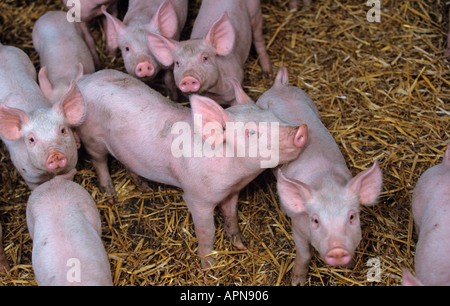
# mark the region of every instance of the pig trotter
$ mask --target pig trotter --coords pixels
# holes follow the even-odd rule
[[[139,186],[143,193],[149,193],[153,192],[153,190],[148,184],[145,180],[135,173],[129,170],[130,176],[135,185]]]

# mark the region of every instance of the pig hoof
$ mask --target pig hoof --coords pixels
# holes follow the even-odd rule
[[[232,241],[234,246],[240,250],[247,250],[247,248],[244,244],[242,240],[242,239],[241,235],[236,235],[232,237]]]
[[[213,257],[212,255],[206,255],[208,256],[200,257],[201,263],[202,270],[203,269],[207,269],[211,268],[215,265],[216,261]]]
[[[303,286],[306,282],[306,276],[304,275],[294,275],[291,281],[291,285],[294,286]]]
[[[8,262],[5,260],[1,260],[0,263],[0,274],[6,274],[10,269]]]
[[[130,171],[130,176],[135,185],[136,185],[140,188],[143,193],[149,193],[153,192],[153,189],[150,187],[149,186],[145,179],[142,178],[136,174]]]

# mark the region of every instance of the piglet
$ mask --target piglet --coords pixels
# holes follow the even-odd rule
[[[188,0],[145,0],[130,0],[127,14],[125,16],[123,22],[110,14],[104,8],[103,13],[107,17],[108,27],[107,38],[109,47],[115,49],[120,48],[126,69],[129,74],[144,80],[153,78],[161,68],[161,64],[157,61],[149,50],[146,33],[149,32],[159,34],[165,37],[177,40],[179,39],[181,30],[186,22],[188,7],[187,8]]]
[[[415,278],[409,271],[405,271],[403,275],[403,285],[421,285],[434,286],[441,285],[450,286],[450,260],[449,260],[450,248],[450,144],[449,144],[444,155],[442,163],[432,167],[423,173],[416,185],[413,192],[412,205],[415,227],[418,234],[418,242],[416,247],[415,264]]]
[[[237,220],[237,203],[239,191],[266,168],[273,167],[296,158],[307,139],[307,127],[279,124],[277,119],[270,111],[261,109],[241,90],[237,90],[237,99],[239,104],[225,110],[214,101],[206,97],[194,95],[190,98],[191,108],[182,107],[166,98],[140,81],[127,74],[112,70],[103,70],[81,79],[79,85],[87,104],[87,119],[77,130],[97,172],[101,189],[109,195],[115,194],[108,168],[108,152],[112,155],[130,170],[135,181],[139,182],[139,176],[154,181],[183,188],[184,199],[192,215],[199,244],[198,251],[204,268],[215,262],[208,254],[212,252],[215,232],[214,221],[214,210],[216,206],[220,207],[225,217],[225,231],[232,237],[235,247],[245,250]]]
[[[65,12],[59,11],[49,11],[39,18],[34,26],[32,35],[34,47],[40,56],[40,61],[41,69],[38,76],[40,87],[44,94],[54,105],[70,87],[71,81],[79,79],[83,73],[90,74],[95,71],[94,61],[90,52],[82,36],[82,31],[79,23],[73,22],[69,22]]]
[[[0,224],[0,274],[5,272],[9,270],[9,266],[4,250],[2,239],[2,227]]]
[[[297,285],[306,281],[306,275],[311,256],[310,244],[317,250],[328,265],[346,265],[350,263],[353,254],[361,239],[361,232],[359,216],[360,212],[360,204],[367,205],[374,204],[381,190],[382,184],[382,175],[377,160],[371,168],[363,171],[353,178],[337,145],[332,136],[320,120],[316,106],[306,93],[296,87],[288,86],[287,68],[283,67],[279,70],[273,87],[262,95],[257,103],[260,107],[269,109],[278,117],[285,122],[296,125],[304,123],[308,125],[309,140],[300,156],[295,160],[281,167],[276,173],[278,181],[277,186],[282,208],[291,219],[293,230],[293,237],[297,253],[293,270],[292,285]]]
[[[290,0],[289,3],[289,8],[290,10],[297,9],[299,0]],[[303,6],[306,7],[310,6],[312,4],[312,0],[303,0]]]
[[[272,77],[271,61],[267,52],[262,30],[263,24],[261,9],[259,0],[249,0],[245,1],[233,0],[229,1],[203,0],[189,40],[181,42],[174,41],[152,33],[148,33],[149,47],[159,62],[166,66],[174,65],[174,74],[175,82],[180,90],[187,95],[196,93],[207,96],[221,104],[232,105],[236,102],[233,87],[227,82],[227,78],[236,78],[241,84],[244,77],[243,67],[250,51],[252,40],[260,59],[263,72]]]
[[[58,176],[36,188],[28,199],[26,214],[27,225],[33,242],[32,257],[33,269],[39,286],[101,285],[112,285],[110,266],[101,238],[101,226],[100,217],[95,202],[87,191],[81,186],[71,181],[77,170],[73,170],[67,174]]]
[[[100,67],[100,63],[98,55],[96,48],[95,42],[89,31],[88,27],[88,23],[97,17],[102,15],[101,6],[102,8],[103,4],[112,15],[117,16],[118,12],[117,7],[117,0],[63,0],[64,5],[68,11],[67,15],[68,20],[79,23],[79,26],[83,34],[83,37],[92,55],[95,64],[97,68]],[[108,31],[107,24],[104,20],[103,24],[106,32]]]
[[[53,106],[43,95],[36,81],[36,71],[28,56],[17,47],[0,45],[0,135],[9,151],[12,162],[31,189],[59,174],[66,173],[75,167],[77,162],[77,146],[71,128],[81,123],[85,115],[85,104],[77,85],[74,81],[67,91]]]

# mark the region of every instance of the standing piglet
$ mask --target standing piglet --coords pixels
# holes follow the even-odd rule
[[[233,87],[227,82],[227,78],[236,78],[241,84],[244,77],[243,67],[251,47],[252,41],[260,57],[260,62],[263,72],[272,77],[271,61],[267,52],[262,30],[263,22],[260,4],[260,0],[249,0],[245,1],[237,0],[220,1],[216,0],[203,0],[191,34],[190,40],[181,42],[174,41],[152,33],[148,33],[149,47],[159,62],[166,66],[174,65],[174,74],[175,82],[180,90],[187,95],[195,93],[207,96],[224,105],[233,105],[236,101]]]
[[[94,61],[90,52],[82,36],[82,32],[79,23],[67,21],[66,13],[61,11],[49,11],[39,18],[34,26],[32,35],[34,46],[40,56],[40,61],[41,69],[38,76],[40,86],[44,94],[54,105],[70,87],[71,81],[80,78],[83,73],[90,74],[95,71]]]
[[[107,18],[108,26],[107,38],[109,47],[115,49],[120,48],[126,69],[128,73],[142,80],[146,80],[154,77],[161,68],[161,64],[157,61],[149,50],[147,38],[147,32],[159,34],[165,37],[177,40],[179,39],[181,30],[186,22],[188,7],[187,8],[188,0],[153,0],[149,1],[137,0],[130,0],[127,14],[125,16],[123,22],[108,13],[104,10],[103,12]],[[172,75],[173,80],[173,74],[171,71],[168,76]]]
[[[308,125],[309,141],[306,145],[304,150],[297,159],[281,167],[276,173],[278,179],[277,186],[283,210],[291,218],[293,230],[293,237],[296,248],[296,258],[293,270],[292,285],[297,285],[306,281],[307,271],[311,256],[310,244],[315,247],[328,265],[346,265],[350,263],[353,254],[361,239],[361,232],[359,216],[360,210],[360,204],[371,205],[375,202],[381,190],[382,184],[382,175],[377,162],[370,168],[363,171],[353,178],[337,145],[333,138],[319,118],[317,109],[312,100],[299,88],[288,85],[287,69],[283,67],[279,70],[273,87],[261,96],[257,103],[261,107],[269,109],[278,117],[287,123],[294,124],[304,123]]]
[[[10,46],[0,45],[0,135],[9,151],[11,160],[31,190],[58,174],[66,173],[75,167],[77,162],[77,146],[71,128],[81,123],[85,115],[85,104],[77,85],[74,81],[65,94],[52,106],[48,100],[44,97],[36,81],[36,71],[28,56],[18,48]]]
[[[38,285],[43,286],[98,285],[112,285],[110,266],[101,238],[101,228],[100,217],[95,202],[86,190],[78,184],[71,181],[76,171],[72,171],[64,176],[57,176],[34,190],[28,200],[26,213],[27,225],[33,242],[32,257],[33,268]]]
[[[413,192],[412,207],[415,224],[418,235],[418,242],[416,247],[415,264],[415,268],[416,278],[410,272],[405,270],[403,277],[403,285],[425,285],[430,286],[443,285],[450,286],[450,260],[449,260],[450,248],[450,143],[447,147],[442,163],[433,167],[424,172],[418,181]]]
[[[5,272],[9,270],[9,266],[4,250],[2,239],[2,227],[0,223],[0,274]]]
[[[86,120],[77,130],[96,171],[101,189],[110,195],[116,194],[108,169],[108,153],[111,154],[131,171],[135,181],[139,181],[139,176],[154,181],[182,188],[184,192],[184,199],[192,215],[199,244],[198,251],[204,268],[215,261],[208,255],[212,252],[215,232],[214,221],[214,209],[219,206],[225,217],[225,231],[233,240],[234,245],[240,249],[245,249],[238,224],[237,213],[237,203],[239,191],[266,168],[275,167],[296,158],[307,139],[307,127],[303,125],[299,127],[278,123],[278,119],[269,111],[260,108],[241,91],[237,90],[238,104],[225,110],[209,98],[196,95],[190,97],[191,108],[182,107],[166,98],[140,81],[127,74],[112,70],[103,70],[83,78],[78,82],[88,107]]]

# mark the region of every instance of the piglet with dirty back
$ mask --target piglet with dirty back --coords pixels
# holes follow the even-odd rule
[[[178,40],[182,29],[186,21],[188,9],[188,0],[130,0],[127,13],[124,18],[123,22],[113,16],[103,9],[108,25],[106,35],[111,54],[115,49],[120,48],[126,69],[128,73],[142,80],[152,79],[158,72],[162,68],[161,63],[156,60],[149,49],[146,32],[159,34],[165,37]],[[168,75],[164,77],[167,85],[174,87],[170,90],[176,90],[176,86],[173,85],[173,72],[167,71]]]
[[[283,210],[291,218],[293,230],[293,237],[296,248],[296,258],[293,270],[292,284],[297,285],[306,281],[307,271],[311,256],[310,244],[315,247],[328,265],[346,265],[350,263],[353,254],[361,239],[361,230],[359,217],[360,209],[360,204],[371,205],[375,202],[381,190],[382,184],[382,175],[377,160],[371,168],[363,171],[353,178],[337,145],[332,136],[320,120],[316,106],[306,93],[296,87],[288,86],[287,68],[283,67],[279,70],[273,87],[262,95],[257,102],[259,106],[270,110],[283,121],[292,124],[307,124],[309,133],[308,141],[304,150],[297,159],[281,167],[276,173],[278,181],[277,186]]]
[[[33,242],[32,259],[33,269],[39,286],[102,285],[112,285],[110,266],[101,238],[101,228],[100,217],[95,202],[86,190],[76,183],[71,181],[76,171],[72,170],[69,174],[58,176],[36,188],[29,197],[26,214],[27,224]]]
[[[40,86],[44,94],[54,105],[70,87],[72,80],[78,80],[83,74],[92,74],[95,70],[94,61],[88,47],[83,39],[80,25],[76,22],[69,22],[65,12],[61,11],[49,11],[39,18],[34,26],[32,35],[34,46],[40,56],[40,63],[41,69],[38,76]]]
[[[75,168],[78,156],[76,143],[71,128],[81,123],[85,114],[85,104],[77,85],[74,81],[67,91],[53,106],[43,95],[36,81],[36,72],[34,67],[27,55],[19,49],[11,46],[0,45],[0,135],[7,147],[13,164],[31,189],[59,174],[64,174]]]
[[[213,249],[215,229],[214,224],[214,215],[215,207],[219,206],[225,217],[225,231],[233,240],[235,246],[240,249],[245,249],[238,224],[237,213],[237,203],[239,191],[264,170],[262,162],[268,162],[265,167],[274,167],[297,157],[307,138],[307,127],[278,124],[278,120],[271,112],[260,108],[244,94],[242,90],[237,89],[238,104],[225,110],[214,101],[206,97],[195,95],[190,98],[191,108],[181,107],[131,76],[114,70],[103,70],[81,79],[79,85],[88,106],[86,121],[77,130],[84,145],[91,158],[99,179],[99,184],[103,191],[110,195],[114,195],[115,191],[108,169],[108,152],[129,169],[134,180],[140,184],[140,177],[182,188],[184,192],[184,199],[192,215],[199,244],[198,251],[204,268],[215,261],[209,255]],[[260,138],[270,145],[266,149],[257,143]],[[234,132],[242,136],[237,144]],[[238,155],[235,151],[241,152],[254,152]],[[272,127],[272,121],[276,127]]]
[[[260,0],[249,0],[245,1],[235,0],[224,1],[212,0],[203,0],[189,40],[180,42],[168,39],[156,34],[148,33],[149,47],[159,62],[166,66],[174,65],[174,74],[175,82],[180,90],[187,95],[195,93],[210,97],[220,104],[232,105],[236,102],[233,87],[227,82],[227,78],[236,78],[241,84],[244,77],[243,66],[249,54],[252,41],[260,57],[260,62],[263,72],[271,78],[272,74],[271,61],[267,52],[262,30],[263,22],[260,4]]]
[[[441,285],[450,286],[450,260],[449,260],[450,248],[450,145],[448,145],[445,152],[442,163],[432,167],[423,173],[416,185],[413,193],[412,206],[415,224],[418,235],[418,242],[416,247],[415,264],[415,277],[408,271],[404,269],[403,280],[403,285],[421,285],[434,286]]]

